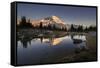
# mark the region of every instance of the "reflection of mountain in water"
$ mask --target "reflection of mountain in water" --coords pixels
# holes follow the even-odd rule
[[[61,43],[62,39],[58,38],[52,38],[54,37],[50,38],[40,38],[41,42],[44,43],[50,43],[50,45],[56,45],[60,43]]]
[[[61,43],[62,40],[59,38],[52,38],[54,37],[48,38],[42,38],[44,37],[36,38],[31,38],[33,39],[29,38],[31,37],[27,38],[24,36],[24,37],[18,40],[19,41],[21,42],[24,48],[27,48],[28,44],[31,45],[31,42],[34,41],[38,40],[42,43],[46,43],[50,45],[56,45],[60,43]]]
[[[27,48],[28,44],[31,45],[32,45],[31,42],[39,41],[42,43],[40,44],[45,43],[51,46],[59,45],[64,39],[65,36],[66,38],[67,34],[63,36],[58,36],[60,35],[56,36],[52,35],[48,37],[48,34],[40,34],[42,35],[38,34],[40,35],[35,37],[33,36],[31,36],[35,34],[33,34],[31,35],[20,35],[18,37],[18,42],[19,40],[22,44],[24,48]],[[86,37],[83,35],[78,35],[70,34],[72,35],[67,35],[70,36],[71,39],[76,48],[76,51],[78,49],[79,50],[86,49],[87,48],[86,43]],[[46,35],[47,35],[47,36],[46,37]]]
[[[60,32],[56,31],[44,30],[40,29],[36,30],[38,29],[31,30],[31,29],[27,31],[28,30],[24,29],[17,32],[17,39],[19,42],[20,40],[23,45],[23,47],[27,47],[27,46],[29,42],[31,42],[33,39],[34,41],[39,39],[41,42],[42,43],[50,43],[50,45],[56,45],[60,43],[61,41],[61,39],[59,38],[66,36],[67,34],[67,32],[62,32],[64,31]],[[28,43],[27,43],[27,42],[28,42]]]

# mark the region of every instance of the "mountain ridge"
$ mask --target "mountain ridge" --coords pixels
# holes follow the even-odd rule
[[[40,26],[38,25],[42,22],[44,27],[45,26],[46,26],[50,24],[52,25],[56,25],[57,27],[57,25],[65,27],[64,25],[66,25],[66,23],[62,21],[60,17],[56,16],[49,16],[51,17],[46,17],[39,20],[33,20],[32,23],[33,26]]]

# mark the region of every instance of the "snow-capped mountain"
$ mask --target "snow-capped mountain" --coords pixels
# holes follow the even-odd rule
[[[54,26],[54,25],[58,28],[66,28],[66,23],[63,22],[60,17],[56,16],[49,16],[51,17],[47,17],[39,20],[33,20],[32,23],[33,26],[39,26],[41,22],[43,26],[48,26],[49,25]]]

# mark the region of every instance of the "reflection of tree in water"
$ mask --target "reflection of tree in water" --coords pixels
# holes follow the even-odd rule
[[[43,42],[43,37],[40,37],[40,40],[42,44]]]
[[[17,33],[17,37],[18,38],[17,41],[21,41],[22,44],[23,44],[23,47],[27,47],[30,40],[30,43],[31,43],[31,39],[33,41],[35,39],[36,40],[36,39],[41,41],[41,43],[44,42],[45,39],[48,39],[48,41],[46,41],[46,43],[48,42],[48,43],[50,43],[51,45],[53,45],[53,42],[55,44],[55,41],[57,45],[57,42],[59,42],[58,38],[66,36],[66,32],[63,32],[62,33],[57,31],[45,30],[44,29],[19,29]],[[42,22],[40,27],[42,28]],[[52,44],[51,43],[52,43]]]
[[[87,50],[86,41],[86,37],[83,35],[76,35],[72,34],[71,37],[72,40],[74,45],[76,46],[75,53],[79,53],[81,51]],[[78,38],[74,38],[77,36],[78,36]],[[82,38],[85,37],[85,39]]]
[[[32,38],[24,36],[18,40],[22,43],[23,47],[23,48],[27,48],[28,44],[31,45],[31,42]]]
[[[17,40],[21,41],[22,44],[24,48],[27,48],[28,45],[31,45],[31,40],[34,41],[35,39],[35,41],[39,39],[41,43],[46,43],[50,45],[58,45],[60,43],[62,43],[60,42],[64,39],[60,39],[63,37],[59,36],[61,37],[57,37],[53,35],[52,35],[48,37],[47,36],[49,35],[42,34],[40,33],[36,35],[36,38],[34,34],[30,34],[30,35],[26,33],[25,35],[20,33],[18,37],[19,39]],[[75,46],[77,50],[82,50],[87,48],[86,43],[86,37],[85,40],[82,38],[85,37],[83,34],[70,34],[69,36],[71,37],[72,41]],[[77,35],[77,39],[76,37]]]

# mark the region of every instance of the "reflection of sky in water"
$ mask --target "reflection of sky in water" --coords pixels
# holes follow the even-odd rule
[[[24,42],[28,45],[26,46],[25,46],[20,42],[22,41],[18,41],[18,51],[17,49],[18,53],[17,51],[18,57],[18,63],[20,64],[24,64],[22,63],[27,64],[44,63],[42,62],[46,63],[51,62],[63,57],[70,54],[73,54],[76,48],[79,49],[82,47],[86,46],[86,42],[84,42],[78,43],[78,42],[75,44],[73,43],[74,39],[85,40],[86,40],[85,36],[80,36],[76,35],[72,37],[70,35],[68,36],[67,36],[59,38],[51,38],[47,39],[41,38],[42,39],[37,38],[36,40],[34,39],[30,40],[32,41]]]

